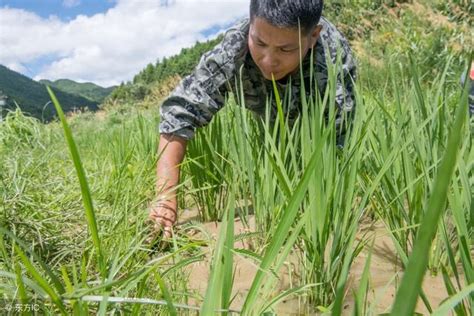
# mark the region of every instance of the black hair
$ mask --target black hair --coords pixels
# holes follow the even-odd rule
[[[310,33],[319,22],[322,13],[323,5],[323,0],[251,0],[250,5],[250,17],[251,23],[255,17],[264,18],[269,23],[277,27],[290,28],[298,28],[300,25],[302,33],[306,35]]]

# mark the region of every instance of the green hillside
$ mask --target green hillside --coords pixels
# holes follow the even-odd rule
[[[0,91],[7,96],[7,100],[6,109],[15,109],[17,104],[23,112],[43,121],[48,121],[56,116],[56,112],[51,104],[45,85],[37,82],[21,74],[11,70],[0,64]],[[91,110],[98,110],[98,103],[82,97],[64,92],[53,87],[53,89],[66,112],[81,108],[87,108]]]
[[[140,100],[153,93],[152,89],[166,84],[167,80],[176,76],[182,77],[190,73],[197,64],[202,54],[214,47],[223,37],[219,36],[217,38],[203,42],[198,42],[190,48],[183,48],[179,54],[159,60],[154,64],[150,63],[134,77],[132,82],[121,85],[111,93],[111,99],[118,100]]]
[[[54,81],[44,79],[39,81],[40,83],[54,87],[64,92],[76,95],[81,96],[90,100],[98,103],[102,103],[107,96],[116,88],[115,86],[104,88],[93,83],[88,82],[84,83],[79,83],[72,80],[66,79],[61,79]]]

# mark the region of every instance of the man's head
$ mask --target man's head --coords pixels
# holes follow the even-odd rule
[[[301,56],[305,56],[309,49],[313,47],[318,39],[321,28],[318,24],[321,16],[323,4],[323,0],[251,0],[250,7],[250,27],[248,43],[250,52],[253,59],[266,79],[272,79],[272,73],[276,81],[298,70],[300,59],[300,34],[301,36]]]

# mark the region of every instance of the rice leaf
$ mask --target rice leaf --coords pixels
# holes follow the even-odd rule
[[[223,304],[227,305],[227,301],[223,300],[229,300],[232,289],[232,284],[229,284],[229,280],[224,274],[232,270],[232,255],[234,227],[234,217],[235,207],[233,206],[234,200],[233,192],[229,201],[230,204],[229,211],[224,214],[224,223],[227,223],[221,227],[218,240],[212,262],[211,271],[204,301],[201,310],[201,315],[211,315],[219,308],[219,304]]]
[[[439,316],[446,315],[454,308],[466,297],[473,293],[474,293],[474,284],[470,284],[456,294],[452,296],[447,300],[440,305],[431,315],[434,316]]]
[[[41,275],[36,269],[24,253],[16,246],[14,246],[15,251],[18,255],[25,266],[27,271],[31,274],[41,288],[48,294],[51,299],[59,309],[62,314],[67,314],[65,307],[62,302],[60,297],[49,284],[46,279],[44,279]]]
[[[101,272],[102,276],[105,276],[106,270],[100,239],[91,195],[84,169],[81,162],[80,157],[69,126],[66,120],[65,116],[59,103],[51,88],[47,85],[47,90],[53,102],[63,127],[64,132],[77,174],[79,179],[85,212],[88,225],[97,254],[98,266]]]

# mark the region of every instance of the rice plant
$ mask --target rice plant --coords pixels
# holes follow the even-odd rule
[[[287,100],[284,91],[274,90],[273,97],[279,110],[276,122],[271,122],[268,108],[266,117],[257,120],[233,99],[208,127],[199,132],[183,165],[185,169],[180,202],[182,208],[198,207],[202,220],[219,220],[220,230],[216,241],[187,234],[195,223],[179,225],[167,250],[151,248],[144,242],[150,230],[146,221],[148,204],[154,197],[155,166],[157,159],[156,113],[150,110],[113,113],[102,122],[92,116],[65,118],[58,101],[51,95],[61,121],[45,125],[12,111],[0,125],[0,246],[0,293],[5,302],[39,303],[43,314],[194,314],[278,314],[278,305],[292,295],[299,299],[301,312],[343,314],[345,300],[350,293],[347,282],[354,259],[370,241],[356,238],[361,220],[382,221],[391,237],[406,273],[399,288],[392,311],[392,315],[413,314],[419,296],[432,314],[472,315],[474,271],[472,265],[472,199],[474,152],[472,148],[472,120],[467,117],[467,93],[451,86],[450,59],[446,59],[445,71],[429,86],[419,77],[415,64],[395,70],[391,90],[370,91],[359,83],[357,87],[357,110],[343,149],[337,147],[334,120],[334,84],[338,67],[331,68],[331,79],[323,97],[316,92],[302,98],[301,117],[292,125],[283,113]],[[255,274],[241,304],[236,306],[236,259],[243,255],[255,264]],[[442,275],[448,296],[438,307],[420,288],[426,270]],[[356,291],[355,315],[370,314],[370,255]],[[188,268],[206,259],[211,271],[203,293],[189,291]],[[292,260],[291,285],[280,292],[275,285],[282,279],[281,271]],[[250,230],[250,220],[255,219],[255,229],[248,234],[236,235],[234,220],[238,216]],[[249,239],[254,247],[239,248],[237,240]],[[243,91],[236,88],[234,99],[241,99]]]

